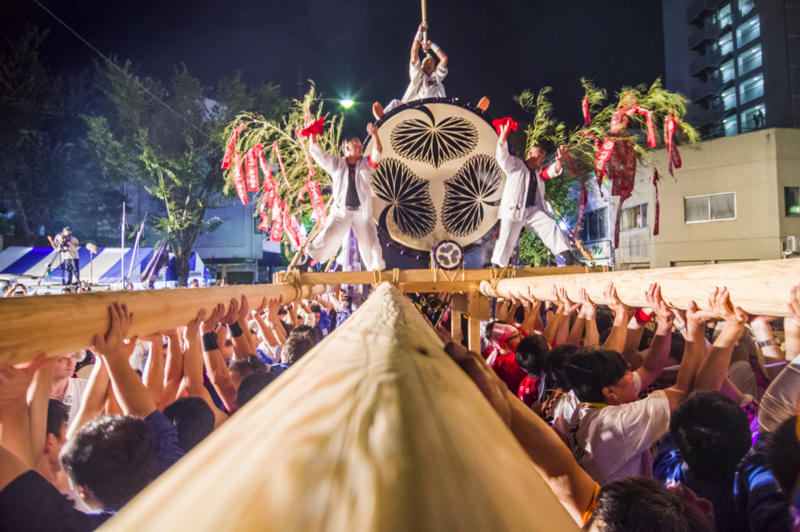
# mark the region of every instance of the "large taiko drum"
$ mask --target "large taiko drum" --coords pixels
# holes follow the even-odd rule
[[[381,234],[389,237],[402,246],[416,250],[429,251],[439,242],[450,239],[469,250],[496,224],[498,208],[506,177],[499,167],[495,158],[498,135],[483,111],[457,100],[432,98],[413,102],[399,107],[386,114],[378,124],[383,150],[383,161],[372,174],[373,212]],[[372,139],[364,152],[371,153]]]

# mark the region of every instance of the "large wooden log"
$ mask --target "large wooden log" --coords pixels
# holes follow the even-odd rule
[[[142,335],[186,325],[202,307],[210,310],[219,303],[228,305],[232,298],[241,298],[244,294],[252,306],[258,306],[264,298],[282,298],[286,302],[309,296],[310,289],[319,294],[324,293],[326,287],[321,285],[314,287],[302,286],[298,290],[292,285],[234,285],[236,286],[150,291],[122,291],[14,298],[0,298],[0,363],[14,364],[30,360],[41,352],[51,356],[58,356],[92,346],[94,334],[104,334],[109,328],[109,306],[115,302],[125,303],[134,314],[130,335]]]
[[[104,525],[102,532],[139,532],[143,530],[190,530],[194,532],[407,531],[577,531],[578,527],[553,495],[511,433],[468,377],[443,351],[441,342],[411,303],[394,287],[384,282],[347,321]]]
[[[791,288],[800,282],[800,260],[787,259],[672,268],[608,272],[589,275],[571,275],[504,279],[494,284],[484,281],[480,285],[483,294],[495,297],[506,297],[519,291],[524,293],[529,288],[534,296],[541,300],[551,300],[551,288],[553,284],[567,288],[568,296],[574,301],[578,301],[578,288],[585,287],[594,303],[605,303],[603,293],[608,282],[613,282],[620,298],[625,304],[636,307],[646,307],[645,292],[651,283],[657,283],[661,286],[663,299],[674,308],[686,309],[690,301],[694,300],[700,308],[708,309],[708,297],[715,287],[727,287],[731,295],[731,301],[752,315],[788,316],[787,306]]]

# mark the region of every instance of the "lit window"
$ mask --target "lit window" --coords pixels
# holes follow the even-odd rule
[[[727,118],[723,120],[723,123],[725,131],[725,136],[733,136],[738,134],[738,120],[736,116],[732,116]]]
[[[717,43],[720,49],[722,56],[733,52],[734,47],[733,44],[733,37],[731,33],[728,33],[720,39]]]
[[[604,208],[589,212],[587,212],[581,225],[580,236],[584,242],[592,242],[608,238],[607,215],[607,207]]]
[[[727,83],[735,78],[735,72],[733,60],[730,60],[721,66],[720,69],[721,75],[722,73],[723,82]]]
[[[641,229],[647,227],[647,203],[633,207],[624,209],[622,212],[621,221],[621,230]]]
[[[800,187],[784,187],[785,205],[785,216],[800,216]]]
[[[731,87],[731,88],[723,92],[721,96],[725,111],[736,107],[736,94],[735,87]]]
[[[737,46],[741,48],[760,36],[760,20],[758,14],[750,20],[745,22],[736,29],[736,36]]]
[[[763,76],[760,74],[741,83],[740,88],[740,97],[741,105],[764,95],[764,83]]]
[[[761,45],[759,44],[743,53],[741,53],[738,59],[739,75],[742,75],[751,71],[761,66],[762,64],[762,54]]]
[[[732,220],[736,218],[736,197],[734,192],[724,193],[690,197],[684,197],[685,223],[698,223],[716,221]]]
[[[731,14],[731,9],[730,5],[726,5],[718,11],[717,18],[719,25],[720,29],[724,28],[731,24],[732,19]]]
[[[742,125],[743,132],[751,131],[762,128],[766,126],[765,119],[766,112],[764,104],[760,104],[743,111],[740,116]]]
[[[755,0],[747,0],[740,2],[739,8],[740,12],[740,16],[743,17],[747,16],[753,9],[755,5]]]

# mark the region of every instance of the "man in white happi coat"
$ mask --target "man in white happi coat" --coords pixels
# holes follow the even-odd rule
[[[507,266],[513,251],[518,242],[522,229],[527,228],[536,234],[554,255],[564,254],[567,265],[575,262],[570,253],[570,243],[553,218],[545,209],[545,187],[544,180],[560,175],[568,153],[566,146],[559,146],[556,161],[546,168],[541,168],[547,153],[541,147],[535,146],[529,151],[525,160],[510,155],[507,140],[510,124],[506,123],[501,129],[497,147],[496,158],[499,165],[507,177],[500,204],[498,217],[501,221],[500,232],[492,258],[492,265],[499,267]]]
[[[421,24],[412,44],[411,53],[411,59],[409,72],[410,78],[410,83],[404,95],[402,100],[392,100],[384,109],[378,101],[373,104],[373,112],[377,120],[385,113],[390,111],[399,105],[424,98],[445,97],[445,90],[442,83],[448,72],[447,68],[448,58],[438,45],[430,41],[423,41],[423,34],[427,29],[427,24]],[[419,49],[421,45],[426,56],[420,62]],[[434,54],[439,60],[439,65],[435,63]]]
[[[322,150],[315,135],[311,134],[309,152],[314,159],[331,177],[333,199],[326,225],[316,238],[307,247],[307,253],[318,262],[326,262],[334,255],[350,228],[354,230],[360,254],[367,270],[384,270],[385,265],[373,215],[371,191],[371,172],[379,165],[382,155],[382,147],[376,126],[370,122],[367,127],[367,131],[374,141],[372,152],[367,158],[363,157],[363,148],[361,140],[353,135],[347,136],[342,143],[344,156],[333,156]]]

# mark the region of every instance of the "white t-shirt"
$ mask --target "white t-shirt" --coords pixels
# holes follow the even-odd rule
[[[439,64],[430,75],[426,75],[421,68],[421,59],[414,63],[410,63],[410,83],[402,100],[405,103],[421,99],[437,97],[445,98],[445,90],[442,82],[448,73],[447,68]]]
[[[574,391],[569,392],[561,395],[556,401],[553,407],[552,413],[553,417],[553,427],[564,436],[567,436],[569,432],[569,423],[573,416],[575,411],[580,407],[581,402],[576,396]]]
[[[69,428],[77,414],[81,403],[83,393],[88,382],[86,379],[76,378],[69,378],[63,401],[63,403],[69,407],[69,416],[67,424]]]
[[[728,376],[735,386],[744,394],[749,394],[754,397],[757,401],[761,401],[764,394],[765,390],[758,385],[756,381],[756,376],[749,362],[740,360],[732,363],[728,369]]]
[[[773,380],[761,399],[758,412],[759,432],[772,432],[785,420],[797,414],[800,397],[800,357],[797,357]]]
[[[622,405],[608,406],[600,408],[584,403],[573,414],[566,432],[570,448],[577,461],[601,487],[613,481],[633,476],[641,476],[652,478],[654,456],[651,448],[669,431],[670,411],[669,401],[665,392],[658,390],[644,399]],[[634,379],[637,391],[641,391],[641,381],[634,372]]]
[[[77,239],[71,235],[65,237],[63,233],[60,233],[54,237],[54,244],[60,249],[61,260],[74,259],[79,259],[79,249],[78,245],[79,243]],[[61,250],[61,246],[65,241],[73,245],[66,245],[65,250]]]

